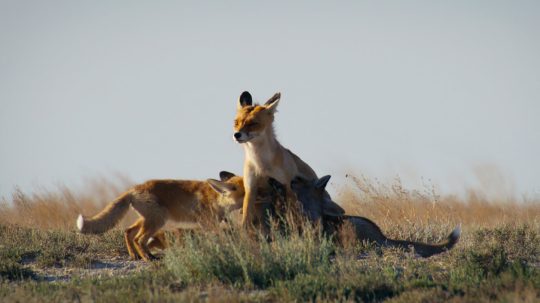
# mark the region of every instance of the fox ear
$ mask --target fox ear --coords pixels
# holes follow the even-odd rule
[[[316,180],[315,185],[316,188],[319,189],[324,189],[326,186],[331,177],[330,175],[327,175],[320,178],[321,179]]]
[[[221,194],[225,194],[227,193],[235,190],[235,188],[233,184],[228,183],[221,181],[220,181],[213,179],[207,179],[207,181],[210,185],[212,189]]]
[[[273,113],[275,113],[278,104],[280,100],[281,95],[278,91],[278,93],[274,94],[269,100],[265,102],[265,107]]]
[[[227,181],[236,175],[232,173],[227,171],[221,171],[219,174],[220,180],[223,181]]]
[[[247,91],[244,91],[240,96],[238,102],[238,107],[239,109],[247,106],[251,106],[252,104],[253,103],[251,94]]]

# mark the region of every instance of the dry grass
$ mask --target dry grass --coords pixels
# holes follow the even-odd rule
[[[351,184],[341,188],[339,196],[335,198],[345,207],[348,213],[365,216],[374,220],[382,227],[390,228],[397,224],[402,225],[423,226],[437,224],[454,226],[460,222],[465,228],[484,227],[492,227],[503,224],[520,223],[538,223],[540,219],[540,201],[496,200],[488,200],[483,193],[473,190],[469,190],[465,198],[461,198],[455,195],[445,196],[439,195],[432,185],[419,190],[411,190],[404,188],[399,178],[394,179],[392,184],[383,184],[364,177],[349,176]]]
[[[128,258],[119,229],[101,235],[82,235],[74,231],[78,213],[93,215],[131,183],[123,179],[113,182],[102,179],[91,181],[86,189],[74,192],[64,186],[52,191],[42,190],[32,193],[14,192],[13,198],[0,206],[0,302],[63,302],[67,301],[140,302],[214,301],[223,302],[270,301],[291,302],[311,301],[336,302],[354,301],[359,302],[383,301],[402,302],[418,301],[429,302],[537,302],[540,298],[540,203],[509,201],[492,201],[472,192],[464,198],[440,196],[430,187],[420,191],[404,189],[399,180],[389,184],[381,184],[365,178],[352,177],[351,185],[344,187],[335,199],[343,204],[349,212],[373,219],[389,236],[402,239],[436,242],[446,237],[455,224],[462,222],[464,229],[460,243],[451,251],[426,259],[415,258],[414,254],[390,248],[379,248],[353,241],[339,246],[308,224],[303,224],[300,229],[292,227],[284,231],[273,229],[268,242],[266,236],[249,234],[235,226],[213,231],[187,233],[170,248],[164,252],[164,258],[140,272],[129,272],[125,275],[103,276],[99,274],[86,277],[68,275],[65,282],[51,283],[43,277],[53,269],[64,272],[96,271],[103,260],[112,264],[112,258]],[[128,215],[120,229],[134,219]]]
[[[124,176],[117,176],[112,180],[101,177],[92,179],[88,181],[84,189],[75,192],[65,186],[59,185],[55,190],[41,189],[31,193],[25,193],[19,189],[15,189],[10,199],[0,200],[0,221],[4,224],[12,224],[27,227],[42,229],[48,229],[71,230],[75,228],[75,220],[79,214],[94,215],[115,197],[128,188],[132,182]],[[123,227],[134,220],[134,214],[129,214],[118,226]]]
[[[417,190],[405,189],[399,179],[395,179],[391,184],[383,184],[364,177],[349,176],[350,183],[339,189],[339,195],[333,198],[344,206],[349,214],[365,216],[373,220],[391,235],[398,236],[408,236],[402,230],[410,231],[431,226],[443,227],[448,229],[460,223],[466,228],[491,227],[503,224],[522,223],[538,224],[540,219],[540,201],[489,201],[483,194],[470,190],[464,199],[457,196],[440,196],[432,186]],[[54,190],[43,189],[30,193],[25,193],[19,190],[14,191],[10,200],[0,201],[0,222],[34,228],[70,230],[74,229],[74,222],[78,214],[93,215],[132,184],[131,180],[117,175],[113,181],[100,177],[89,181],[85,189],[75,192],[64,186],[59,186]],[[135,214],[131,211],[118,226],[122,228],[134,221]]]

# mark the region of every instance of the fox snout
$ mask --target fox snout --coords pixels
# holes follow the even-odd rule
[[[238,143],[243,143],[247,142],[250,138],[249,137],[245,132],[242,132],[238,131],[240,132],[235,132],[233,136],[235,141]]]

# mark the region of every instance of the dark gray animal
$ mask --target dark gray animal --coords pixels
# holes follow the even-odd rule
[[[312,222],[321,222],[326,234],[334,234],[340,230],[348,222],[353,226],[357,239],[372,242],[379,246],[390,247],[397,247],[409,250],[412,248],[416,254],[422,257],[429,257],[449,250],[459,241],[461,233],[461,227],[457,226],[450,234],[445,242],[438,244],[429,244],[411,241],[391,239],[385,236],[379,227],[372,221],[367,218],[359,216],[339,215],[328,214],[324,212],[326,208],[324,204],[327,200],[323,198],[325,193],[325,188],[331,176],[325,176],[319,179],[311,181],[297,177],[291,183],[291,188],[296,195],[300,207],[306,218]],[[273,191],[273,198],[276,207],[266,207],[270,212],[277,213],[284,210],[280,205],[286,205],[286,191],[285,187],[274,179],[270,179],[269,183]]]

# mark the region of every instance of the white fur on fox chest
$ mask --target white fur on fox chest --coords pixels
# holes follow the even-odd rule
[[[252,182],[257,182],[258,179],[263,178],[271,177],[284,184],[289,184],[292,178],[298,174],[296,163],[289,153],[282,148],[279,148],[277,152],[281,153],[283,163],[279,165],[274,165],[274,160],[276,157],[275,151],[267,149],[256,149],[251,146],[247,145],[245,149],[246,155],[244,171],[245,182],[253,184]]]

